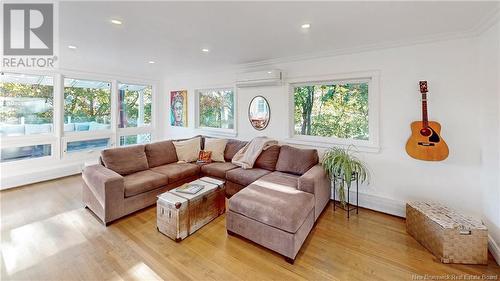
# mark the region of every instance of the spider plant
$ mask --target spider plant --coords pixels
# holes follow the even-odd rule
[[[352,182],[357,173],[359,184],[369,180],[369,171],[367,166],[353,154],[352,148],[356,148],[353,145],[346,148],[334,147],[326,151],[323,157],[323,167],[326,173],[332,181],[336,178],[341,180],[338,190],[340,203],[345,206],[346,201],[345,188],[350,188]]]

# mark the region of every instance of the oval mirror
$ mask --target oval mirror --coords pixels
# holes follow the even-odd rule
[[[262,96],[255,96],[250,103],[248,112],[249,120],[252,126],[257,130],[262,130],[266,128],[269,122],[270,118],[270,110],[268,101]]]

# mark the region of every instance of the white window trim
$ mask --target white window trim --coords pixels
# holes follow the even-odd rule
[[[65,104],[64,89],[64,80],[67,79],[81,80],[92,81],[96,81],[108,83],[110,84],[110,104],[111,108],[110,117],[110,129],[102,130],[98,130],[98,132],[105,132],[110,133],[114,132],[113,129],[113,125],[117,120],[113,120],[114,114],[117,110],[116,106],[116,102],[113,102],[114,98],[117,94],[114,90],[116,85],[116,80],[101,79],[95,78],[89,78],[85,75],[79,76],[67,76],[63,75],[62,80],[62,108],[61,106],[62,114],[62,120],[61,118],[62,134],[63,136],[80,137],[84,137],[92,135],[97,131],[74,131],[64,132],[65,117],[64,102]]]
[[[145,128],[150,129],[154,127],[153,123],[155,118],[154,119],[151,115],[151,122],[148,124],[136,127],[133,127],[119,128],[119,111],[118,109],[116,113],[117,123],[117,129],[121,131],[125,131],[129,129],[141,128]],[[130,83],[126,81],[117,81],[117,86],[121,84],[136,85],[147,86],[145,87],[149,86],[153,89],[151,89],[152,96],[152,116],[154,113],[153,110],[153,107],[155,103],[155,97],[156,95],[154,94],[155,90],[153,86],[148,84],[142,83]],[[117,110],[119,105],[118,103],[118,99],[119,87],[118,86],[116,96],[117,98]]]
[[[77,135],[67,136],[63,137],[61,142],[62,144],[61,150],[64,157],[74,157],[80,155],[87,155],[95,153],[93,152],[98,152],[103,149],[92,149],[80,151],[71,152],[67,152],[67,142],[93,140],[100,139],[109,138],[110,140],[109,146],[107,148],[115,147],[115,141],[114,136],[111,132],[102,131],[104,132],[94,131],[93,130],[94,134],[85,136]]]
[[[137,145],[139,144],[129,144],[121,145],[120,142],[120,138],[123,137],[132,136],[142,134],[151,134],[151,142],[149,143],[153,142],[152,137],[153,139],[153,134],[149,132],[144,132],[142,133],[120,134],[116,142],[116,146],[119,147],[123,147]],[[144,142],[143,144],[145,144]]]
[[[237,95],[236,87],[232,86],[218,86],[216,87],[207,87],[199,88],[194,90],[195,95],[195,128],[198,133],[204,135],[216,137],[236,137],[237,135],[238,106],[237,105],[238,100]],[[229,89],[233,91],[234,120],[234,128],[232,129],[215,128],[209,127],[201,127],[199,124],[199,98],[200,92],[210,90],[229,90]]]
[[[157,86],[154,84],[150,84],[142,82],[129,82],[129,80],[119,80],[116,84],[116,96],[115,94],[116,102],[116,110],[114,118],[116,119],[116,136],[115,143],[117,147],[120,146],[120,137],[125,136],[143,134],[151,134],[151,142],[153,142],[156,136],[155,132],[156,124],[157,96]],[[119,128],[119,117],[118,102],[119,84],[129,84],[138,85],[151,86],[152,88],[151,120],[150,124],[137,127]]]
[[[160,116],[157,103],[159,82],[155,80],[144,79],[140,78],[130,78],[120,75],[115,75],[95,73],[90,73],[72,70],[44,71],[23,70],[21,71],[3,71],[7,73],[15,73],[31,75],[52,76],[54,83],[53,128],[52,133],[31,135],[3,137],[1,139],[1,148],[16,146],[26,146],[40,144],[51,144],[51,156],[1,163],[0,168],[22,168],[26,165],[40,164],[44,163],[48,160],[61,161],[73,160],[80,161],[84,161],[92,157],[98,157],[99,150],[94,150],[68,153],[64,152],[68,141],[88,140],[104,138],[109,138],[111,139],[109,148],[117,146],[121,134],[150,133],[152,142],[156,138],[157,121]],[[103,81],[111,83],[111,117],[110,126],[112,129],[88,132],[64,132],[64,78],[87,80]],[[118,87],[117,81],[125,81],[130,84],[152,85],[152,108],[151,125],[137,128],[131,128],[123,132],[117,130],[118,126],[116,116],[118,111],[117,102],[117,91],[114,89]]]
[[[25,140],[18,142],[8,141],[10,142],[2,142],[2,149],[7,148],[17,147],[21,147],[47,144],[51,145],[51,155],[34,158],[23,159],[1,163],[3,168],[16,167],[16,165],[20,164],[22,165],[26,163],[37,163],[41,164],[46,163],[47,160],[54,160],[58,158],[58,142],[55,138],[49,139],[39,138],[41,139],[32,139],[31,141]]]
[[[375,153],[380,151],[379,138],[379,106],[380,84],[380,71],[366,71],[362,72],[357,72],[335,74],[320,76],[289,78],[287,82],[289,95],[289,137],[284,141],[288,143],[325,148],[329,148],[333,146],[347,147],[353,145],[360,151],[365,152],[373,152]],[[369,119],[369,140],[341,139],[343,138],[299,135],[296,135],[294,129],[294,87],[315,84],[330,83],[365,82],[368,81],[369,93],[368,97]]]

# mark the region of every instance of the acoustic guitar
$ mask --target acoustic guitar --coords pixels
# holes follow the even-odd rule
[[[427,99],[427,94],[428,90],[427,85],[427,81],[420,81],[419,84],[422,97],[422,121],[416,121],[411,123],[411,129],[412,133],[406,144],[406,152],[412,157],[416,159],[428,161],[441,161],[447,158],[449,154],[448,146],[440,134],[441,130],[441,126],[438,122],[430,121],[428,120]]]

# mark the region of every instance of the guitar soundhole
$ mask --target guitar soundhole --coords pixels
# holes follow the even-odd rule
[[[428,128],[423,128],[420,130],[420,134],[423,136],[427,137],[431,135],[432,131]]]

